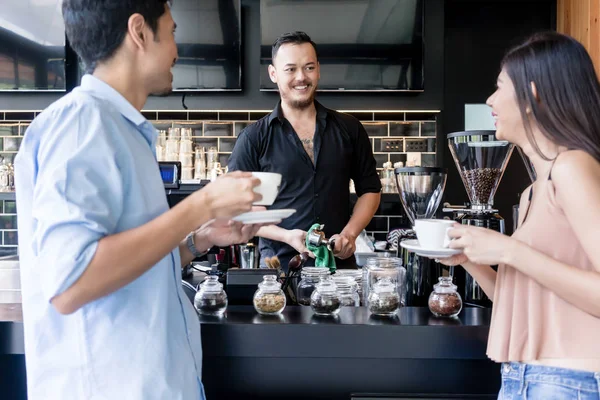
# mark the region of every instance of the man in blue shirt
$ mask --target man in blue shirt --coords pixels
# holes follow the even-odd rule
[[[165,0],[64,0],[63,11],[68,39],[93,75],[84,75],[81,86],[50,106],[34,120],[26,134],[16,160],[16,176],[26,358],[29,399],[174,399],[191,400],[202,399],[200,328],[196,312],[181,288],[181,267],[207,248],[248,241],[258,228],[230,223],[229,219],[252,208],[252,203],[261,197],[252,191],[259,182],[248,173],[234,173],[219,179],[169,210],[154,151],[157,136],[154,128],[139,112],[149,95],[170,92],[172,77],[170,70],[178,56],[174,37],[175,25]]]

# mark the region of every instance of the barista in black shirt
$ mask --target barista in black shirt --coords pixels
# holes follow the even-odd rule
[[[304,32],[294,32],[280,36],[272,47],[272,63],[269,67],[269,74],[272,81],[277,83],[281,99],[273,112],[245,129],[240,133],[228,164],[230,170],[276,172],[282,174],[282,183],[278,197],[270,209],[296,209],[296,213],[281,222],[279,226],[269,226],[259,229],[261,259],[277,255],[284,267],[295,254],[306,250],[304,243],[306,232],[314,223],[325,224],[325,236],[335,238],[334,255],[340,259],[335,262],[341,268],[355,267],[354,255],[356,238],[370,221],[379,206],[381,186],[369,138],[361,123],[353,117],[326,108],[314,100],[319,74],[315,45]],[[351,216],[349,186],[351,178],[354,182],[358,199]]]

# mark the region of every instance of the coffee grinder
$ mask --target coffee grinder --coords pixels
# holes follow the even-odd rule
[[[432,167],[407,167],[394,169],[399,196],[404,209],[413,227],[415,219],[426,219],[434,217],[442,198],[445,187],[447,175],[444,169]],[[406,270],[405,305],[427,307],[429,295],[442,272],[441,265],[426,257],[419,256],[412,252],[408,251],[399,245],[402,240],[411,239],[417,239],[414,230],[401,230],[398,239],[398,251],[397,256],[401,259]]]
[[[445,212],[453,212],[453,218],[462,224],[492,229],[505,234],[505,221],[493,207],[495,194],[514,148],[510,142],[495,139],[495,131],[489,130],[481,130],[479,131],[468,131],[451,133],[447,136],[449,148],[469,198],[470,202],[468,207],[454,207],[444,208]],[[463,283],[460,274],[456,275],[456,283],[459,287],[463,286],[464,290],[462,294],[466,305],[490,307],[491,303],[479,285],[469,274],[465,272]]]

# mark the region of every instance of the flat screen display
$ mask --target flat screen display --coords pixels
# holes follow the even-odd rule
[[[6,0],[1,2],[0,10],[0,91],[65,91],[65,30],[61,10],[62,0]]]
[[[179,58],[173,69],[173,91],[204,91],[241,90],[241,23],[240,0],[175,0],[172,5],[171,12],[177,25],[175,37],[178,49]]]
[[[271,62],[271,46],[278,36],[289,31],[305,31],[316,44],[321,73],[318,90],[325,91],[424,91],[423,58],[423,28],[424,0],[260,0],[261,42],[261,90],[274,90],[277,86],[269,79],[267,67]]]

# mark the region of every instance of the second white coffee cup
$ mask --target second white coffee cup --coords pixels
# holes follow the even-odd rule
[[[415,222],[414,229],[420,246],[425,249],[434,249],[447,248],[449,244],[450,240],[448,233],[456,221],[439,219],[417,219]]]
[[[265,206],[269,206],[273,204],[278,195],[279,190],[281,185],[282,175],[278,173],[262,172],[252,172],[252,175],[257,178],[261,181],[260,185],[254,188],[254,191],[262,195],[262,199],[254,203],[254,205]]]

